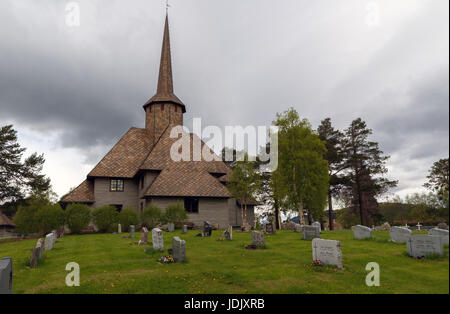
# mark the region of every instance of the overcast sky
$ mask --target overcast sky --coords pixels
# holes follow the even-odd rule
[[[391,158],[388,163],[390,177],[400,181],[395,192],[402,196],[421,190],[428,170],[434,162],[449,156],[449,0],[340,0],[171,0],[170,23],[175,92],[186,106],[185,124],[191,129],[192,117],[201,117],[204,125],[270,125],[277,113],[293,107],[315,127],[328,116],[337,128],[345,129],[354,118],[361,117],[374,132],[373,138]],[[1,0],[0,5],[0,125],[13,124],[19,132],[19,142],[33,152],[44,153],[46,158],[45,173],[50,176],[55,191],[61,196],[83,181],[87,174],[131,126],[144,127],[145,116],[142,105],[155,94],[165,14],[165,0],[79,0],[80,25],[74,28],[67,25],[66,0]]]

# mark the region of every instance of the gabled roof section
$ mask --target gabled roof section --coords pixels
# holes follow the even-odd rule
[[[12,228],[16,227],[16,226],[12,220],[10,219],[5,215],[0,212],[0,226],[3,226],[14,227]]]
[[[168,15],[166,15],[166,18],[164,30],[164,35],[161,55],[160,68],[157,91],[156,95],[151,98],[144,106],[144,109],[150,105],[154,103],[162,103],[169,102],[177,104],[181,106],[184,112],[186,112],[185,106],[178,97],[174,94],[173,81],[172,67],[171,56],[170,39],[169,26]]]
[[[133,178],[148,155],[152,148],[152,139],[150,131],[145,129],[131,128],[97,165],[88,175],[88,178],[97,177],[126,178]]]
[[[192,168],[188,162],[179,162],[174,164],[162,171],[145,193],[145,197],[202,197],[227,198],[231,197],[231,195],[227,188],[214,177],[205,170]]]
[[[227,174],[231,173],[231,169],[209,148],[210,153],[213,154],[215,160],[220,160],[218,161],[206,161],[201,155],[201,161],[193,161],[193,140],[200,141],[201,149],[202,152],[206,144],[202,141],[194,134],[188,134],[184,133],[185,139],[190,141],[190,161],[184,161],[176,162],[171,159],[171,146],[181,139],[182,135],[177,138],[170,138],[171,129],[169,127],[163,134],[150,153],[142,165],[140,170],[155,170],[160,171],[174,163],[176,164],[181,163],[188,163],[191,168],[200,170],[204,170],[210,173],[219,174]]]
[[[88,180],[86,180],[82,183],[76,188],[70,192],[65,196],[61,199],[61,202],[66,203],[93,203],[95,202],[94,193],[94,183]]]

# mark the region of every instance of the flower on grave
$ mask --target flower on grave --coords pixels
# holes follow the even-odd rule
[[[315,266],[322,266],[323,265],[321,261],[319,260],[313,260],[313,261],[312,265]]]
[[[162,257],[158,259],[158,262],[165,264],[170,264],[175,262],[172,256],[162,256]]]

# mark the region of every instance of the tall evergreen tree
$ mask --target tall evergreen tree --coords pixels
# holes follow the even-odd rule
[[[428,181],[423,185],[427,188],[436,192],[441,196],[445,194],[445,192],[449,193],[449,158],[445,159],[442,159],[434,163],[432,167],[429,171],[429,175],[427,177]]]
[[[352,122],[349,128],[345,130],[344,152],[345,156],[345,166],[347,170],[345,187],[349,202],[354,212],[359,214],[362,225],[370,226],[377,213],[378,207],[376,197],[381,195],[397,185],[398,181],[390,180],[384,176],[389,172],[386,166],[386,162],[390,157],[385,155],[379,148],[379,144],[375,142],[369,141],[369,136],[373,133],[371,129],[368,129],[366,124],[360,117]]]
[[[344,135],[341,131],[337,130],[332,126],[331,119],[329,118],[323,120],[319,126],[317,131],[320,139],[325,142],[326,152],[324,155],[324,159],[328,161],[330,183],[330,187],[328,191],[328,207],[329,229],[334,231],[333,218],[333,205],[332,203],[333,197],[339,196],[345,179],[341,172],[345,169],[345,166],[343,148],[343,141]]]
[[[14,130],[12,125],[7,125],[0,128],[0,204],[13,201],[21,200],[30,195],[40,196],[47,193],[50,188],[50,179],[41,173],[45,160],[43,155],[33,154],[22,161],[23,155],[26,149],[20,146],[17,140],[17,131]]]

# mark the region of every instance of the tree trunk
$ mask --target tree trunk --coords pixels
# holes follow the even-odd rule
[[[333,213],[332,196],[331,189],[329,189],[328,194],[329,214],[328,212],[329,224],[329,230],[332,231],[334,230],[333,217]]]
[[[276,228],[279,230],[281,230],[280,213],[279,205],[277,200],[275,200],[274,204],[275,212],[275,216]]]
[[[244,212],[242,199],[240,203],[241,211],[241,222],[243,228],[245,224],[244,221]]]

